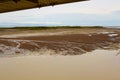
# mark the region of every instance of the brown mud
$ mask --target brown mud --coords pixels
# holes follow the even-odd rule
[[[54,55],[52,54],[59,55],[79,55],[83,54],[87,52],[90,52],[97,49],[104,49],[108,50],[110,49],[115,50],[120,48],[120,35],[119,31],[110,31],[112,30],[105,32],[100,32],[98,29],[99,33],[95,32],[97,33],[80,33],[69,34],[51,35],[43,35],[29,36],[25,36],[13,38],[3,37],[0,38],[0,53],[3,54],[13,54],[11,55],[16,54],[26,54],[26,52],[29,53],[33,53],[35,52],[39,54],[45,54],[45,52],[43,51],[49,50],[49,53],[47,54]]]

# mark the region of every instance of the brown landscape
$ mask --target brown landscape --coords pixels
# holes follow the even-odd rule
[[[51,29],[35,30],[37,29],[32,30],[26,29],[27,30],[21,29],[9,29],[1,30],[0,39],[0,51],[1,55],[6,54],[4,55],[9,55],[22,54],[26,55],[27,53],[32,54],[38,54],[43,55],[41,54],[58,55],[79,55],[83,54],[87,52],[90,52],[97,49],[114,50],[119,49],[120,47],[120,31],[119,29],[107,28],[58,28],[56,29]],[[49,52],[44,52],[47,51]]]
[[[119,29],[107,28],[68,28],[36,29],[30,29],[26,28],[28,29],[1,29],[0,32],[0,79],[5,80],[120,80],[120,75],[119,77],[120,71],[120,31]]]
[[[0,80],[120,80],[120,0],[105,0],[0,0]]]

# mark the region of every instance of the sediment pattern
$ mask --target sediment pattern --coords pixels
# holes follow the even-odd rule
[[[79,55],[83,54],[87,52],[90,52],[96,49],[119,49],[120,47],[119,42],[120,44],[120,35],[119,33],[111,32],[104,32],[97,34],[98,33],[84,34],[77,34],[61,35],[42,36],[31,36],[27,37],[11,38],[0,38],[0,55],[10,55],[25,54],[23,55],[32,54],[37,54],[41,55],[41,54],[58,55]]]

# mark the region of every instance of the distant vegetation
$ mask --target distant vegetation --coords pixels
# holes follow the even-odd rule
[[[66,28],[105,28],[102,26],[32,26],[28,27],[27,26],[23,27],[19,27],[5,28],[0,28],[0,30],[9,29],[21,29],[26,30],[24,29],[31,30],[35,30],[48,29],[53,29]]]

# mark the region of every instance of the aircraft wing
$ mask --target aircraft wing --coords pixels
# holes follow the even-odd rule
[[[38,7],[39,8],[47,6],[54,6],[55,5],[69,3],[74,2],[87,1],[85,0],[0,0],[0,13],[8,12],[13,11],[22,10],[26,9],[37,8]]]

